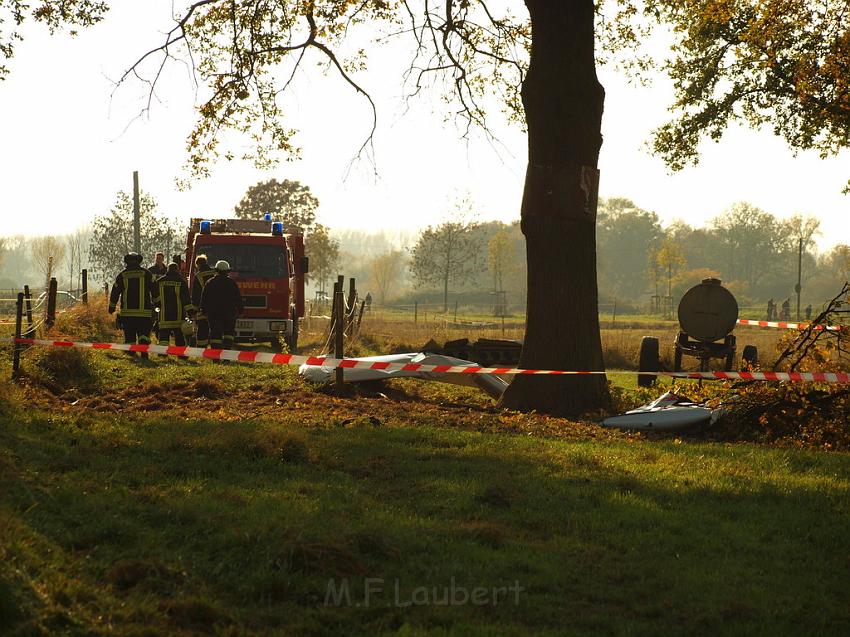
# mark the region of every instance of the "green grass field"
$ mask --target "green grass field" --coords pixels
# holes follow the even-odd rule
[[[780,447],[699,436],[646,436],[603,429],[594,423],[500,410],[482,391],[402,379],[343,398],[304,384],[292,368],[152,358],[147,362],[116,353],[32,348],[23,355],[23,378],[11,383],[9,348],[1,348],[0,370],[0,636],[113,635],[467,635],[850,634],[850,454]],[[349,354],[384,352],[442,334],[387,317],[371,319]],[[61,316],[53,335],[112,341],[113,329],[97,305]],[[642,327],[603,331],[607,359],[632,367]],[[610,376],[617,408],[625,409],[655,397],[670,385],[638,391],[634,374]],[[321,346],[323,326],[318,322],[304,332],[304,352]]]
[[[147,363],[111,353],[29,351],[24,360],[28,376],[23,387],[0,382],[0,624],[2,635],[328,635],[811,634],[846,635],[850,629],[850,543],[850,457],[845,454],[673,439],[654,440],[539,415],[501,412],[480,391],[396,380],[381,394],[340,399],[304,385],[290,369],[154,359]],[[8,379],[8,357],[0,371]]]

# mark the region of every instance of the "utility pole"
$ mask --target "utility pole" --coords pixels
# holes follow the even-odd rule
[[[798,244],[798,271],[797,282],[795,286],[795,290],[797,298],[796,309],[796,319],[799,323],[801,319],[801,270],[802,262],[803,240],[800,236]]]
[[[140,206],[139,183],[138,171],[133,171],[133,202],[134,206],[133,241],[133,250],[137,253],[141,253],[140,226]]]

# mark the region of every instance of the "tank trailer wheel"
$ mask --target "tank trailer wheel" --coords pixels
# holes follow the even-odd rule
[[[752,370],[758,366],[758,351],[756,345],[746,345],[742,352],[742,369],[747,370]]]
[[[655,337],[646,336],[642,338],[639,353],[639,370],[647,372],[656,372],[660,371],[659,339]],[[657,379],[656,375],[642,374],[638,374],[637,383],[639,387],[651,387]]]

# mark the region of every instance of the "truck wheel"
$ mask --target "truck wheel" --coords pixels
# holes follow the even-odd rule
[[[743,350],[742,355],[742,368],[748,370],[756,368],[758,364],[758,351],[756,346],[752,345],[746,345]]]
[[[293,310],[291,317],[293,327],[291,333],[284,338],[290,353],[295,353],[296,347],[297,349],[299,330],[299,320],[294,311]]]
[[[641,341],[639,357],[639,370],[647,372],[656,372],[660,370],[659,342],[657,337],[644,336]],[[642,374],[638,374],[637,382],[639,387],[651,387],[657,378],[655,375]]]

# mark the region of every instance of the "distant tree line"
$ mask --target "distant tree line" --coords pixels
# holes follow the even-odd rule
[[[88,248],[91,238],[91,229],[87,226],[83,226],[72,232],[64,235],[27,237],[19,235],[0,238],[0,289],[20,289],[27,284],[34,292],[45,289],[49,278],[55,277],[60,288],[71,290],[80,289],[81,269],[89,267]]]
[[[719,278],[736,295],[741,305],[760,304],[770,298],[781,299],[793,296],[797,280],[798,248],[802,241],[802,296],[805,303],[818,304],[831,297],[848,275],[848,268],[843,265],[849,246],[840,244],[821,254],[816,251],[815,239],[820,233],[818,220],[812,216],[795,215],[787,219],[781,219],[746,202],[737,203],[711,220],[703,227],[695,227],[678,220],[663,229],[657,214],[641,209],[629,199],[612,198],[600,201],[597,239],[600,303],[611,302],[614,298],[645,307],[655,292],[666,295],[669,286],[675,301],[689,288],[708,276]]]
[[[720,278],[743,305],[761,305],[769,299],[793,298],[796,281],[798,248],[802,240],[802,303],[818,306],[850,278],[850,246],[843,243],[819,254],[814,243],[820,232],[818,219],[800,214],[783,220],[748,203],[737,203],[699,228],[678,220],[663,228],[657,213],[642,209],[627,198],[600,199],[597,229],[597,250],[600,306],[617,302],[621,312],[648,310],[653,296],[672,296],[674,304],[688,288],[709,276]],[[362,297],[369,291],[378,304],[419,300],[447,306],[458,298],[477,305],[494,305],[503,292],[512,311],[521,312],[525,306],[526,286],[525,243],[518,223],[476,222],[470,205],[462,201],[443,221],[415,234],[330,229],[316,222],[315,207],[319,201],[299,182],[270,180],[250,187],[237,208],[238,217],[259,218],[271,209],[273,217],[304,228],[311,264],[310,285],[325,292],[338,274],[356,277]],[[59,236],[33,237],[0,237],[0,288],[19,288],[25,283],[37,288],[45,284],[49,271],[64,289],[78,289],[80,269],[88,267],[92,281],[109,280],[123,265],[122,256],[132,249],[132,199],[127,192],[119,192],[111,209],[74,232]],[[161,215],[151,194],[141,193],[142,252],[148,262],[159,249],[170,254],[184,251],[185,224]]]
[[[664,228],[657,214],[640,208],[630,199],[614,198],[599,200],[597,248],[600,305],[617,303],[622,311],[644,312],[651,308],[653,296],[672,297],[674,305],[686,290],[708,277],[719,278],[735,294],[741,305],[759,305],[770,299],[793,297],[797,276],[798,248],[802,242],[802,302],[817,305],[829,298],[850,275],[850,247],[844,243],[818,254],[814,240],[820,235],[819,222],[814,216],[795,215],[783,220],[746,202],[737,203],[699,228],[678,220]],[[526,287],[525,247],[518,223],[475,222],[457,215],[422,231],[409,251],[408,270],[410,281],[408,295],[447,304],[449,295],[482,298],[484,293],[506,292],[511,309],[521,311],[525,303]]]

